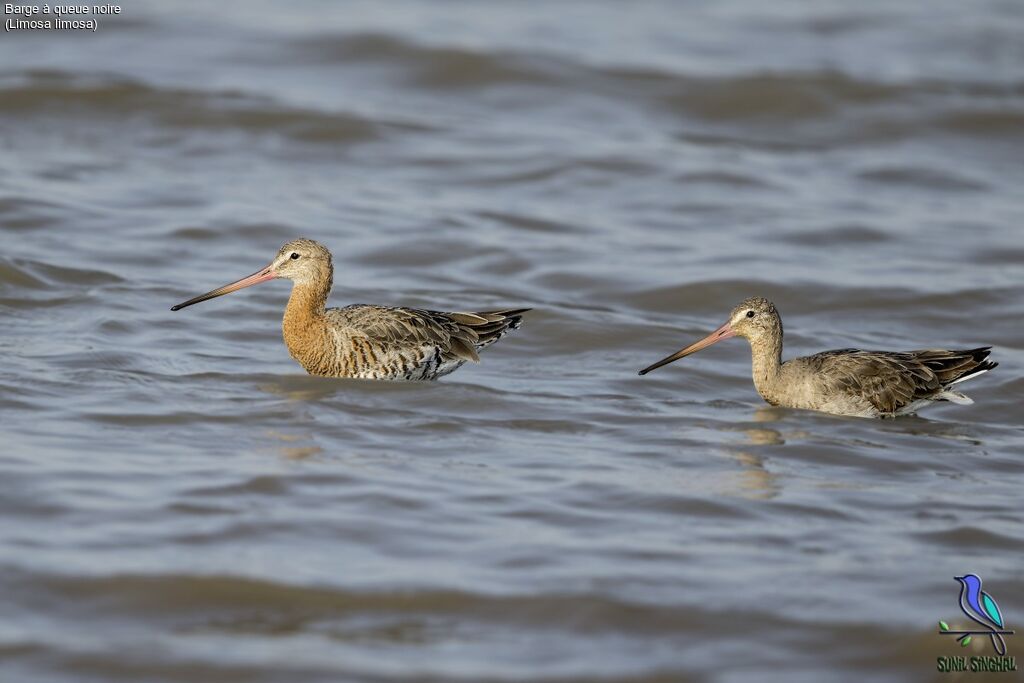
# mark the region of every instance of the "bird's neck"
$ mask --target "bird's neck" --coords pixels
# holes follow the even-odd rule
[[[292,289],[285,312],[284,319],[284,327],[303,327],[319,321],[324,316],[326,301],[329,291],[329,287],[324,287],[315,283],[296,283]]]
[[[291,355],[310,372],[315,372],[311,368],[323,362],[322,357],[329,347],[329,337],[325,309],[326,300],[330,290],[330,279],[323,283],[296,283],[293,287],[285,312],[282,325],[283,337]]]
[[[771,336],[750,340],[752,356],[752,375],[755,386],[761,396],[768,402],[774,405],[778,402],[775,395],[782,365],[781,357],[782,353],[782,341],[781,336]]]

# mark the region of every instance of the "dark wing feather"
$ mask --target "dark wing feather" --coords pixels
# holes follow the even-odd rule
[[[987,359],[991,351],[991,347],[980,347],[975,349],[961,350],[925,350],[912,352],[916,360],[934,372],[943,386],[947,386],[976,374],[995,368],[998,364]]]
[[[510,331],[517,329],[521,326],[523,313],[527,312],[531,309],[524,308],[520,309],[508,309],[468,313],[451,313],[445,314],[455,321],[462,327],[472,332],[476,337],[476,351],[484,348],[497,341]]]

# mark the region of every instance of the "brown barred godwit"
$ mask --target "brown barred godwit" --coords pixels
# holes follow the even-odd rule
[[[276,278],[292,279],[293,286],[283,319],[283,337],[291,355],[312,375],[353,378],[400,380],[432,380],[456,370],[467,361],[479,362],[478,352],[520,326],[525,309],[449,313],[409,308],[357,304],[341,308],[324,308],[334,280],[332,257],[327,248],[312,239],[297,239],[284,245],[267,267],[249,276],[172,307],[172,311]]]
[[[767,403],[776,406],[814,410],[841,415],[864,417],[891,417],[913,413],[920,408],[938,400],[969,405],[973,400],[951,387],[994,368],[998,363],[987,360],[991,347],[962,350],[921,350],[905,352],[868,351],[855,349],[834,350],[782,362],[783,330],[781,319],[774,305],[764,298],[754,297],[741,302],[732,312],[727,322],[707,337],[640,371],[640,375],[696,352],[728,337],[739,336],[748,340],[752,353],[753,381],[758,392]]]

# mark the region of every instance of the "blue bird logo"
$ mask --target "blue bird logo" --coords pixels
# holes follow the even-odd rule
[[[997,654],[1003,656],[1006,652],[1005,635],[1013,635],[1014,631],[1006,630],[1002,615],[996,602],[987,592],[983,591],[981,578],[976,573],[953,577],[961,584],[959,605],[963,613],[970,619],[985,628],[982,630],[951,630],[943,620],[939,622],[941,634],[946,635],[954,634],[958,635],[957,641],[964,647],[970,643],[972,635],[988,635]]]

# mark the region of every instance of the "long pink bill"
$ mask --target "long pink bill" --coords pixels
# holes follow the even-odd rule
[[[223,286],[176,305],[171,308],[172,311],[176,311],[182,308],[214,298],[276,278],[278,274],[269,266],[235,282]]]
[[[735,333],[728,322],[720,327],[708,336],[653,364],[639,371],[639,375],[644,375],[651,371],[689,355],[714,344],[722,340],[735,336]]]

